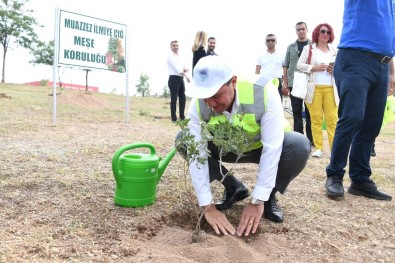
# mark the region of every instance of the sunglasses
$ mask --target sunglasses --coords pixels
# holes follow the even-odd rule
[[[274,43],[276,40],[274,39],[267,39],[266,41],[267,43],[272,42]]]
[[[331,35],[331,31],[322,29],[321,31],[320,29],[320,33],[323,34]]]
[[[307,29],[303,28],[299,28],[297,29],[298,33],[300,31],[305,31]]]

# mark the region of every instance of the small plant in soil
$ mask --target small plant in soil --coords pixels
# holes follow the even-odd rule
[[[204,164],[210,155],[210,152],[205,145],[210,141],[218,148],[220,160],[220,167],[222,167],[222,157],[228,153],[232,153],[236,155],[236,159],[226,174],[224,174],[221,168],[220,172],[222,176],[221,183],[227,176],[231,176],[234,166],[244,154],[251,147],[253,143],[252,139],[241,126],[233,125],[229,122],[219,122],[214,125],[209,125],[204,122],[200,122],[201,130],[201,141],[195,141],[195,137],[191,132],[188,126],[190,119],[184,119],[186,120],[176,122],[181,129],[181,135],[176,142],[176,148],[183,156],[185,160],[184,175],[188,173],[190,164],[196,162],[199,164]],[[200,233],[201,225],[201,221],[204,215],[205,211],[204,209],[200,214],[198,205],[194,206],[198,217],[198,221],[192,236],[192,242],[199,242],[201,239]],[[193,198],[193,193],[192,189],[187,189],[190,191],[186,191],[190,194],[191,201]],[[239,114],[238,117],[241,123],[245,114]],[[213,199],[211,203],[215,203]]]

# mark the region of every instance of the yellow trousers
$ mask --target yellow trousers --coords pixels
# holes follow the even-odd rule
[[[332,145],[335,132],[336,126],[338,119],[338,108],[335,103],[334,93],[333,86],[321,85],[317,85],[316,84],[312,103],[310,104],[306,102],[306,105],[310,113],[311,121],[311,127],[314,144],[316,149],[323,150],[323,133],[322,128],[323,120],[325,119],[327,130],[328,138],[330,149],[332,149]]]

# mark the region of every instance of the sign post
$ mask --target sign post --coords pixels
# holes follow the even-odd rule
[[[57,68],[60,66],[76,67],[84,69],[89,69],[106,70],[114,72],[126,74],[126,94],[127,98],[126,109],[126,121],[128,124],[128,100],[128,72],[126,60],[127,56],[126,47],[126,41],[127,29],[126,25],[63,10],[56,8],[55,15],[55,45],[53,75],[53,98],[54,108],[53,119],[56,124],[56,88]]]

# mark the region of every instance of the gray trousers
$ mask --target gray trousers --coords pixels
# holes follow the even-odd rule
[[[283,194],[289,184],[304,168],[309,157],[310,149],[310,142],[304,135],[297,132],[285,132],[282,151],[279,163],[275,186],[275,190]],[[211,156],[208,158],[208,162],[210,175],[210,182],[217,180],[219,181],[223,178],[220,172],[219,155],[218,148],[211,142],[208,143],[208,148],[211,152]],[[239,159],[238,163],[254,163],[259,164],[260,161],[262,148],[261,148],[244,153],[246,155]],[[227,176],[223,182],[224,188],[235,187],[242,183],[234,176]],[[221,157],[222,161],[228,163],[234,163],[237,156],[231,152]],[[222,172],[225,174],[229,171],[222,165]],[[180,150],[180,155],[185,156],[185,151]],[[176,136],[179,138],[180,134]]]

